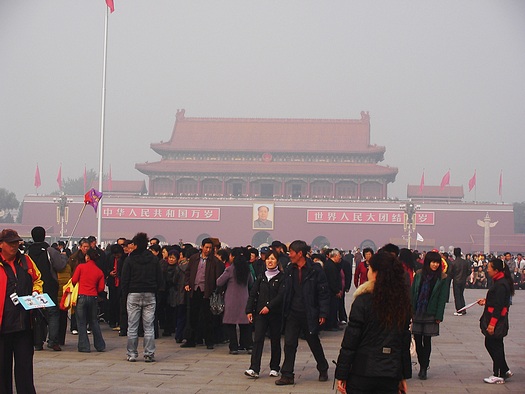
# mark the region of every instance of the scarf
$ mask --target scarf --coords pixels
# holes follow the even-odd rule
[[[268,281],[272,279],[274,277],[280,272],[278,268],[279,267],[274,267],[276,268],[269,270],[268,268],[265,272],[266,278],[267,276]]]
[[[432,273],[422,274],[422,282],[418,298],[416,305],[416,314],[419,315],[426,313],[431,293],[436,276]]]

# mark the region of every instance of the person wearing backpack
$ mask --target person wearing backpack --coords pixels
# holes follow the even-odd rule
[[[30,313],[21,306],[18,297],[30,295],[34,293],[42,293],[42,282],[40,273],[36,265],[29,256],[20,253],[19,244],[22,239],[14,229],[5,229],[0,232],[0,376],[0,393],[13,393],[13,374],[15,379],[17,393],[32,394],[36,393],[33,374],[33,337],[30,319]]]
[[[46,233],[44,228],[40,226],[36,226],[31,231],[31,235],[35,243],[28,247],[27,253],[35,263],[41,274],[43,282],[43,291],[48,294],[52,301],[55,303],[55,307],[48,307],[43,310],[43,315],[35,312],[34,341],[35,350],[43,350],[43,345],[46,339],[48,330],[49,336],[47,347],[56,351],[61,351],[59,337],[60,312],[58,294],[59,288],[57,272],[62,271],[67,263],[67,257],[65,253],[61,253],[56,249],[52,247],[45,241]]]

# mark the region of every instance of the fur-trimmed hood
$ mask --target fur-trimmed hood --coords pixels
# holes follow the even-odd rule
[[[373,293],[375,282],[376,281],[366,281],[361,285],[357,288],[353,295],[354,299],[363,294]]]

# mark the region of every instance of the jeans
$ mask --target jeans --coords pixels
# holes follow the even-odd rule
[[[142,317],[144,332],[144,356],[154,356],[156,350],[155,345],[154,323],[155,319],[156,300],[155,293],[129,293],[127,299],[128,328],[127,329],[127,355],[131,357],[138,357],[138,332],[139,322]]]
[[[54,307],[50,307],[46,308],[46,312],[45,313],[47,318],[48,324],[48,334],[49,340],[48,342],[49,346],[58,345],[60,341],[59,338],[60,313],[59,306]]]
[[[106,346],[105,342],[102,335],[98,320],[97,312],[98,312],[97,296],[93,296],[79,295],[77,300],[76,313],[79,334],[78,337],[78,351],[83,352],[90,352],[90,344],[87,332],[87,324],[89,320],[91,330],[93,334],[94,345],[97,351],[104,351]]]

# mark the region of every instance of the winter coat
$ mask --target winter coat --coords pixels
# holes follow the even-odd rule
[[[184,263],[180,263],[173,265],[168,265],[166,275],[166,283],[167,301],[170,306],[173,307],[186,304],[186,292],[184,289],[185,271],[187,267],[187,262],[185,261]]]
[[[443,321],[445,306],[449,295],[450,287],[450,281],[446,273],[442,273],[441,276],[437,280],[431,292],[427,307],[426,315],[434,316],[436,320]],[[411,289],[411,299],[413,311],[415,313],[417,303],[422,282],[422,269],[416,272]]]
[[[126,259],[122,271],[121,284],[123,294],[136,293],[156,293],[164,288],[163,278],[159,261],[149,250],[143,250],[141,251],[137,249],[131,253]]]
[[[306,311],[308,328],[311,334],[317,334],[319,331],[319,318],[327,318],[329,314],[329,291],[326,276],[322,267],[318,264],[313,262],[307,258],[305,266],[307,270],[302,279],[302,292],[303,300]],[[286,268],[284,273],[285,275],[283,287],[284,296],[283,301],[283,315],[285,318],[289,315],[291,308],[293,293],[293,264],[289,264]]]
[[[224,264],[217,259],[214,255],[210,255],[207,260],[205,270],[205,281],[204,298],[207,300],[216,288],[216,281],[223,272],[224,270]],[[185,285],[190,286],[190,297],[192,297],[197,273],[200,260],[200,254],[196,254],[190,257],[187,268],[185,272]]]
[[[380,324],[374,312],[372,296],[375,282],[366,282],[358,288],[354,294],[355,299],[352,306],[337,362],[335,379],[347,381],[350,375],[356,375],[374,378],[392,378],[400,380],[412,377],[410,350],[411,335],[409,329],[409,319],[401,330],[397,327],[386,328]]]
[[[235,276],[235,267],[233,264],[227,268],[217,280],[217,286],[226,286],[226,290],[224,296],[224,307],[223,324],[249,324],[246,314],[244,312],[248,298],[248,288],[253,282],[253,277],[249,274],[248,274],[246,283],[242,284],[237,283]]]
[[[246,304],[245,313],[247,314],[251,313],[255,316],[258,316],[260,312],[264,307],[268,307],[271,314],[282,314],[282,306],[283,292],[281,291],[283,283],[284,275],[281,271],[278,274],[269,280],[264,273],[258,277],[251,289],[248,300]]]

